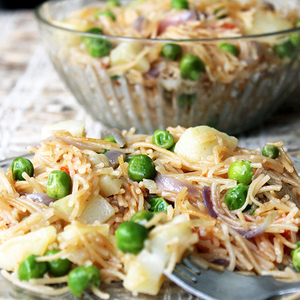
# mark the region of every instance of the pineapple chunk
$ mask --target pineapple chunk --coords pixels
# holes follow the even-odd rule
[[[96,221],[103,223],[110,219],[115,214],[115,210],[114,209],[109,202],[99,195],[90,198],[83,212],[80,217],[80,219],[84,219],[87,223],[88,224],[92,224]]]
[[[184,215],[179,215],[170,222],[162,226],[161,231],[146,241],[144,249],[136,256],[130,255],[125,262],[125,268],[127,272],[124,282],[124,287],[131,291],[144,293],[152,295],[156,295],[159,291],[164,279],[163,272],[167,265],[172,253],[177,249],[178,244],[186,250],[188,247],[197,242],[198,238],[197,234],[193,233],[192,232],[188,223],[183,226],[180,223],[187,221],[189,219]],[[171,223],[175,225],[171,227],[167,225]],[[163,226],[167,226],[165,230],[163,230]],[[181,245],[181,241],[185,240]]]
[[[84,121],[70,120],[69,120],[50,125],[44,126],[42,129],[42,139],[44,139],[52,135],[52,131],[61,130],[70,132],[73,136],[77,136],[84,137],[85,135],[85,125]]]
[[[175,147],[174,152],[184,158],[189,162],[194,163],[200,160],[207,159],[207,157],[213,154],[213,148],[221,143],[225,146],[233,150],[237,147],[238,141],[235,137],[230,136],[215,129],[207,126],[199,126],[197,127],[192,127],[187,129],[180,138]]]
[[[114,176],[108,175],[101,175],[99,179],[100,190],[100,194],[104,197],[106,197],[117,194],[119,192],[122,185],[122,180],[120,179],[115,178]]]
[[[143,50],[143,46],[141,44],[137,43],[129,43],[123,42],[113,49],[110,54],[110,58],[111,66],[114,66],[126,64],[131,62],[135,60],[138,54]],[[150,68],[150,65],[148,60],[144,57],[140,58],[132,68],[143,73],[147,72]]]
[[[74,208],[74,206],[69,206],[69,200],[71,199],[72,195],[69,195],[65,197],[55,201],[56,202],[52,202],[52,207],[58,210],[59,211],[64,213],[68,215],[72,215],[71,214]]]
[[[92,224],[96,221],[103,223],[110,219],[115,213],[115,211],[109,202],[102,197],[101,195],[97,195],[90,198],[87,203],[85,208],[81,214],[80,219],[88,224]],[[52,207],[70,216],[75,206],[69,206],[69,201],[73,195],[69,195],[65,197],[56,201],[52,205]]]
[[[19,236],[11,239],[7,241],[0,246],[0,268],[2,268],[11,271],[15,270],[18,266],[25,258],[31,254],[39,255],[43,255],[51,244],[55,241],[56,237],[56,229],[52,226],[48,226],[27,234],[23,236]]]
[[[254,14],[253,19],[252,26],[245,29],[245,33],[248,35],[262,34],[281,31],[286,30],[293,28],[293,25],[289,20],[281,18],[271,11],[258,11]],[[273,36],[262,39],[264,40],[264,41],[272,44],[275,43],[279,43],[278,37],[275,36],[271,37]]]

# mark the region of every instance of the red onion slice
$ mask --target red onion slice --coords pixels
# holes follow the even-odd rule
[[[179,180],[172,177],[160,174],[156,174],[155,181],[159,189],[168,191],[173,192],[179,193],[183,187],[187,187],[188,193],[189,196],[196,197],[200,198],[200,194],[196,187],[188,183]]]
[[[273,212],[272,212],[266,217],[265,221],[254,229],[252,230],[247,231],[239,230],[235,230],[240,234],[244,237],[244,238],[249,239],[259,235],[263,234],[266,230],[275,220],[277,216],[277,212],[275,211]]]
[[[125,154],[118,151],[112,150],[105,153],[106,158],[107,157],[111,164],[113,168],[116,168],[119,164],[118,157],[122,155],[125,161],[126,156]]]
[[[216,213],[213,208],[213,205],[211,197],[211,188],[207,186],[204,186],[203,189],[203,203],[205,207],[208,211],[209,215],[210,216],[216,219],[217,219],[218,215]]]
[[[133,28],[137,30],[137,31],[141,33],[146,25],[147,25],[148,21],[147,22],[146,18],[142,15],[140,16],[134,21]]]
[[[167,17],[162,21],[160,23],[158,29],[158,34],[162,34],[169,26],[177,26],[188,21],[198,20],[200,18],[199,17],[198,13],[193,10],[183,10],[174,15]]]
[[[48,206],[51,204],[49,203],[56,201],[56,200],[50,197],[45,193],[33,193],[31,194],[25,194],[25,196],[30,198],[31,199],[35,202],[38,202],[43,203]]]
[[[105,130],[101,133],[101,138],[103,139],[109,137],[109,136],[113,136],[116,142],[122,147],[125,145],[125,140],[123,136],[121,131],[119,129],[115,128],[109,128]]]

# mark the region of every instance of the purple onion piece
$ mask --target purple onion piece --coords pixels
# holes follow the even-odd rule
[[[214,218],[217,219],[218,215],[216,213],[213,208],[213,205],[211,197],[211,188],[207,186],[204,186],[203,189],[203,203],[205,207],[208,211],[209,215]]]
[[[223,259],[216,259],[211,262],[213,263],[221,266],[228,267],[229,263],[227,260]]]
[[[133,28],[139,32],[141,33],[143,31],[145,24],[146,26],[147,21],[143,15],[140,16],[134,21]]]
[[[56,201],[56,200],[50,197],[45,193],[33,193],[31,194],[25,194],[25,196],[30,198],[31,199],[35,202],[38,202],[43,203],[48,206],[51,204],[49,203]]]
[[[174,15],[167,17],[162,21],[160,23],[158,29],[158,34],[162,34],[169,26],[178,26],[188,21],[199,20],[199,16],[197,12],[193,10],[183,10]]]
[[[157,64],[153,63],[152,65],[151,63],[151,67],[150,70],[146,73],[149,75],[154,78],[158,76],[162,70],[163,71],[165,69],[165,65],[159,64]]]
[[[113,136],[118,145],[120,145],[122,148],[125,144],[125,140],[123,136],[121,131],[119,129],[115,128],[109,128],[105,130],[101,133],[101,138],[103,139],[109,137],[109,136]]]
[[[249,239],[259,235],[263,234],[269,226],[270,225],[273,223],[277,216],[277,212],[272,212],[266,217],[265,221],[254,229],[252,230],[247,231],[239,230],[235,230],[240,234],[244,237],[244,238]]]
[[[113,168],[115,168],[119,165],[118,158],[119,156],[123,156],[123,157],[125,161],[126,155],[123,153],[118,151],[112,150],[111,151],[107,151],[105,154],[106,158],[107,157],[111,164]]]
[[[200,198],[200,194],[196,187],[190,184],[168,176],[160,174],[156,174],[155,181],[159,189],[168,191],[173,192],[179,193],[183,187],[187,187],[188,195],[194,197]]]
[[[97,152],[98,151],[103,151],[103,146],[101,145],[96,144],[98,143],[81,142],[73,140],[71,137],[64,136],[60,137],[57,138],[63,141],[80,149],[85,150],[85,149],[92,150]]]

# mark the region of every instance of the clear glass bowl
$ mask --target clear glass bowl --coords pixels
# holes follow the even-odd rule
[[[188,49],[201,45],[205,47],[213,47],[222,42],[243,45],[260,56],[252,62],[249,58],[240,59],[244,65],[231,79],[226,78],[213,80],[207,72],[195,81],[182,79],[176,72],[170,74],[167,61],[165,70],[153,69],[137,77],[131,72],[114,76],[107,71],[106,58],[92,58],[83,47],[82,37],[90,37],[99,38],[99,35],[90,34],[62,27],[57,21],[66,19],[69,14],[85,6],[100,5],[104,1],[86,0],[64,0],[46,2],[39,7],[36,12],[42,38],[52,61],[58,73],[79,102],[93,117],[109,127],[116,127],[120,129],[128,129],[135,126],[138,132],[151,133],[156,129],[180,125],[186,127],[206,124],[231,134],[236,134],[249,129],[259,124],[276,110],[297,86],[300,76],[299,49],[296,49],[292,59],[286,57],[281,59],[274,51],[273,47],[265,43],[269,39],[280,38],[284,42],[292,33],[300,32],[300,28],[274,33],[261,35],[220,39],[168,40],[101,36],[111,42],[114,48],[121,43],[138,43],[143,48],[157,49],[167,42],[177,43]],[[285,6],[286,1],[276,1]]]

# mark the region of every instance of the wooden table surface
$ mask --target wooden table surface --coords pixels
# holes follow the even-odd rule
[[[96,137],[101,129],[101,125],[86,114],[82,107],[78,105],[75,99],[62,83],[55,72],[40,41],[39,34],[33,12],[29,11],[6,12],[0,11],[0,142],[0,159],[14,156],[24,153],[27,145],[37,143],[40,139],[40,130],[43,125],[69,119],[76,119],[85,120],[88,135]],[[283,141],[287,150],[293,155],[300,156],[300,116],[299,93],[294,94],[289,101],[282,106],[276,114],[262,125],[249,133],[239,136],[239,145],[253,149],[261,147],[268,141]]]

